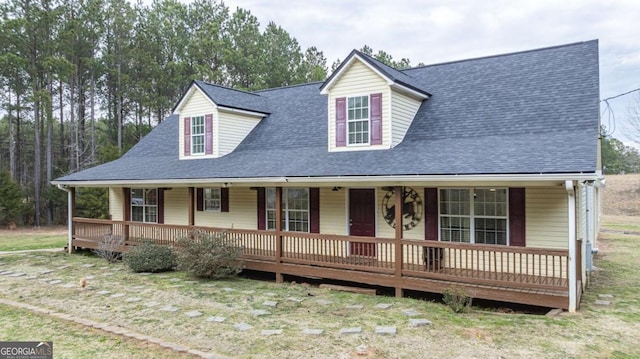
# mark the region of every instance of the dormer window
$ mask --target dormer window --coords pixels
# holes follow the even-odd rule
[[[205,154],[205,120],[204,116],[195,116],[191,118],[191,154],[197,155],[198,154]]]
[[[348,145],[352,145],[369,144],[369,95],[363,96],[349,97],[347,101],[347,117]]]

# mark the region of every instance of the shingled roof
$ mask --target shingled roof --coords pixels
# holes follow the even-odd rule
[[[212,101],[218,106],[249,111],[257,112],[265,114],[269,114],[269,106],[267,100],[258,94],[229,88],[197,80],[192,82]],[[178,103],[182,102],[186,95],[184,95]]]
[[[590,41],[529,51],[433,65],[406,70],[400,72],[433,95],[423,102],[403,142],[391,149],[347,152],[328,152],[327,97],[320,94],[321,82],[243,94],[264,100],[269,113],[233,152],[223,157],[181,161],[178,157],[178,119],[175,115],[168,118],[118,160],[60,178],[54,182],[80,185],[85,181],[196,180],[234,178],[364,176],[437,175],[562,174],[594,174],[597,170],[597,147],[599,130],[598,107],[599,93],[598,42]],[[213,92],[214,101],[222,101]]]

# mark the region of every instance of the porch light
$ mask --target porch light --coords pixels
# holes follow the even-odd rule
[[[336,192],[340,190],[342,187],[334,186],[332,189],[332,191]]]

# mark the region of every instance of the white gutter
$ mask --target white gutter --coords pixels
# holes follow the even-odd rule
[[[61,190],[67,192],[68,196],[68,253],[71,254],[72,252],[73,229],[72,224],[72,217],[73,211],[72,207],[73,203],[72,199],[72,195],[71,191],[67,189],[64,185],[60,184],[57,184],[57,187]]]
[[[568,266],[569,291],[568,295],[569,299],[569,312],[575,312],[577,308],[577,275],[576,260],[577,256],[576,239],[576,201],[573,181],[568,180],[564,182],[568,197],[568,243],[569,251]]]
[[[597,179],[596,174],[572,173],[566,174],[537,174],[473,175],[401,175],[395,176],[391,175],[379,176],[337,176],[315,177],[281,177],[210,178],[182,179],[127,180],[99,180],[77,181],[51,181],[53,185],[94,186],[109,186],[162,185],[173,184],[177,185],[212,184],[225,184],[230,185],[234,184],[277,183],[315,183],[332,185],[338,183],[348,184],[352,183],[373,182],[391,183],[400,184],[410,182],[464,182],[479,181],[494,182],[531,181],[535,182],[540,181],[580,181]]]

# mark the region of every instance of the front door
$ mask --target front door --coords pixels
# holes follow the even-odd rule
[[[375,237],[375,189],[349,189],[349,234],[353,236],[358,236]],[[376,247],[375,243],[366,243],[350,242],[350,254],[361,256],[376,256]]]

